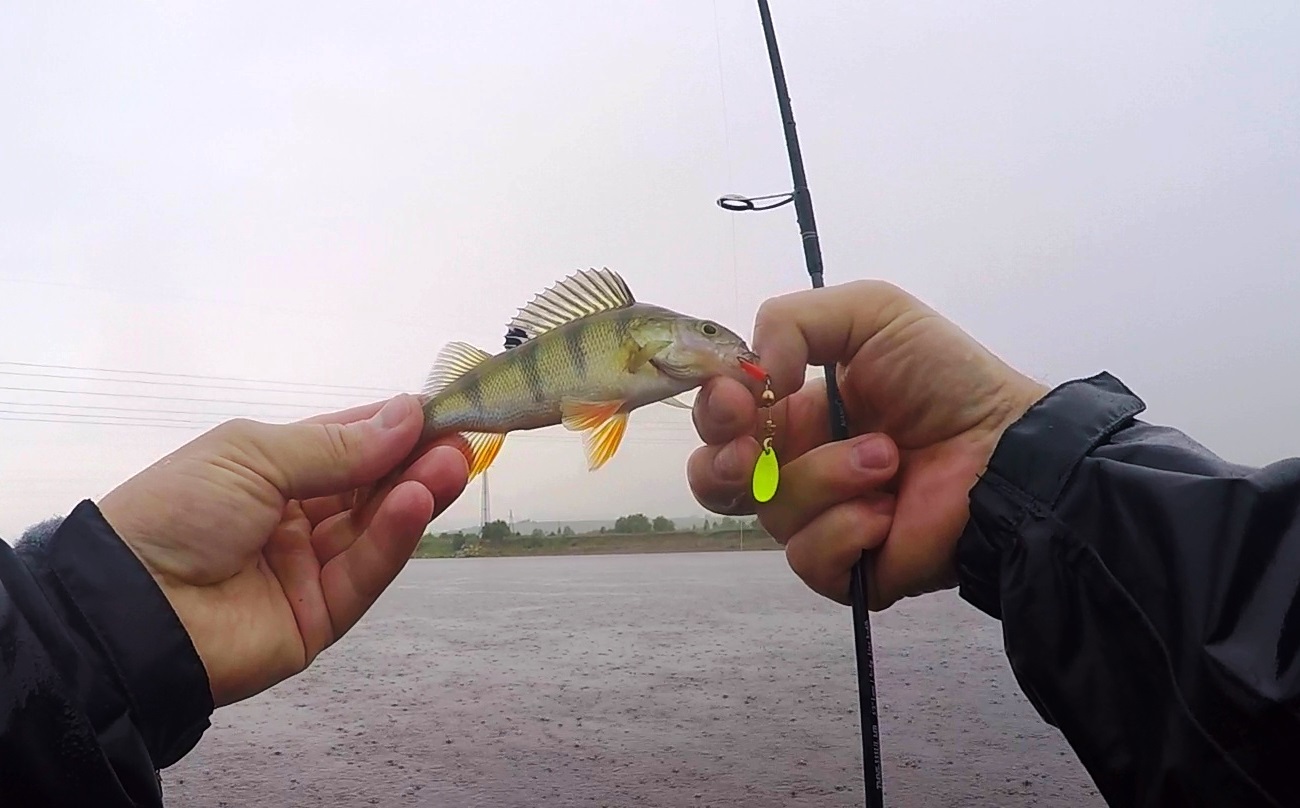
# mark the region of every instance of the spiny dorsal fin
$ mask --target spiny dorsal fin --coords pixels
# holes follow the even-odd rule
[[[532,339],[548,331],[583,317],[605,311],[627,307],[635,303],[635,298],[625,282],[618,274],[606,268],[582,270],[569,276],[536,296],[509,322],[508,329],[524,331],[525,339]]]
[[[528,339],[528,335],[523,329],[516,327],[508,327],[504,343],[504,348],[508,350],[518,346]]]
[[[451,383],[491,357],[487,352],[467,343],[461,342],[450,342],[440,352],[421,392],[426,397],[434,395]]]

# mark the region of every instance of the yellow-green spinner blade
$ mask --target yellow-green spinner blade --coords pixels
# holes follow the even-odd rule
[[[775,495],[779,481],[779,466],[776,454],[769,442],[763,449],[755,465],[752,484],[753,497],[756,501],[762,503],[769,501]]]

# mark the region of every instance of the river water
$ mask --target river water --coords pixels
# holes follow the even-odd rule
[[[862,806],[861,761],[850,612],[807,591],[779,552],[428,560],[414,560],[361,623],[303,674],[245,702],[218,711],[206,736],[188,757],[162,774],[169,806],[436,806],[450,808],[549,806],[673,806],[742,808]],[[1019,690],[1001,651],[999,625],[948,592],[903,603],[873,618],[886,797],[889,806],[1102,806],[1094,787],[1058,732],[1039,718]]]

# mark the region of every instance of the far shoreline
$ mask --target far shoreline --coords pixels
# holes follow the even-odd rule
[[[412,558],[506,557],[673,553],[734,551],[739,552],[783,550],[782,546],[764,531],[746,529],[703,532],[685,531],[621,534],[613,533],[543,536],[514,536],[479,544],[477,536],[465,537],[463,546],[457,549],[452,536],[424,535]]]

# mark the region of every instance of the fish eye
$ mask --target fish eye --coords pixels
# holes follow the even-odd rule
[[[701,325],[701,329],[704,334],[708,336],[716,336],[718,333],[718,327],[709,322],[706,322]]]

